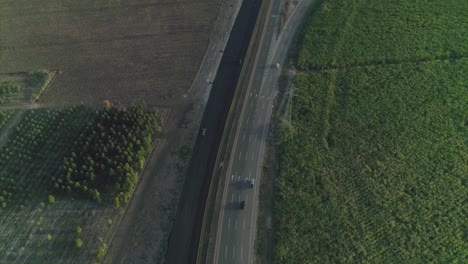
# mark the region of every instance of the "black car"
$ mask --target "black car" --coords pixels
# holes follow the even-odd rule
[[[240,209],[244,209],[245,207],[245,201],[241,201],[240,204]]]

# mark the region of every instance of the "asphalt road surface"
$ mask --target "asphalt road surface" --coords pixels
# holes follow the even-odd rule
[[[184,184],[172,232],[169,239],[169,246],[166,258],[166,263],[195,263],[197,255],[198,246],[205,207],[209,187],[220,140],[223,133],[226,118],[232,101],[232,97],[240,74],[260,6],[262,0],[250,0],[243,2],[222,57],[211,91],[202,120],[200,134],[193,151],[192,156]]]
[[[277,84],[280,73],[280,69],[275,66],[283,64],[294,35],[312,0],[303,0],[295,10],[280,36],[277,36],[279,21],[278,11],[280,0],[273,0],[270,16],[261,48],[258,52],[260,56],[254,69],[255,71],[249,92],[244,100],[244,108],[241,112],[239,129],[235,137],[232,154],[230,158],[226,177],[228,177],[222,198],[222,206],[220,215],[214,255],[215,263],[248,263],[254,263],[254,245],[257,225],[259,182],[269,127],[273,103],[273,98],[277,90]],[[245,207],[241,210],[240,201],[245,201]],[[255,183],[253,187],[248,183],[253,179]]]

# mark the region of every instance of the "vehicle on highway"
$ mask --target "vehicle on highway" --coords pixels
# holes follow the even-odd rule
[[[249,183],[249,187],[252,188],[253,188],[255,183],[255,179],[250,179]]]
[[[275,64],[276,69],[279,69],[280,67],[280,63],[276,63],[276,66]]]
[[[206,128],[203,128],[201,132],[201,135],[204,136],[205,136],[206,132]]]
[[[239,205],[239,207],[241,210],[245,208],[246,201],[245,203],[245,201],[241,201]]]

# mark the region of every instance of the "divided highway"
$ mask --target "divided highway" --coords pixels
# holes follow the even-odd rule
[[[307,9],[314,0],[304,0],[299,3],[291,17],[284,27],[281,35],[277,36],[280,16],[279,12],[280,0],[264,0],[268,7],[268,19],[263,30],[263,36],[260,48],[254,56],[258,56],[256,61],[248,71],[252,73],[251,79],[244,82],[248,91],[245,97],[242,109],[238,109],[240,113],[238,131],[231,131],[234,135],[234,140],[226,174],[225,186],[222,186],[221,209],[219,216],[215,241],[214,257],[211,261],[218,264],[231,263],[253,263],[255,258],[254,247],[257,225],[259,184],[269,129],[274,97],[277,91],[277,84],[280,73],[279,65],[283,64],[294,35]],[[245,206],[242,210],[239,204],[245,200]],[[256,181],[253,187],[248,183],[252,180]]]
[[[244,0],[240,9],[221,60],[215,79],[206,85],[212,84],[211,91],[201,123],[201,131],[194,148],[177,210],[175,222],[169,240],[168,251],[166,257],[166,263],[173,264],[184,263],[196,263],[201,230],[206,202],[214,166],[227,115],[229,110],[250,41],[260,5],[262,0]]]

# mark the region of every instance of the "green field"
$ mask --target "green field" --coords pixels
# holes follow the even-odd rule
[[[276,213],[276,241],[275,262],[280,263],[465,263],[468,256],[467,223],[468,208],[466,204],[468,165],[467,129],[468,101],[468,60],[464,59],[468,51],[467,19],[460,15],[468,10],[467,1],[432,2],[422,1],[375,1],[324,1],[308,19],[297,58],[300,71],[296,79],[291,120],[282,119],[277,129],[280,175],[277,182]],[[417,23],[398,23],[415,19]],[[438,15],[445,6],[443,14]]]
[[[160,124],[156,119],[155,113],[143,111],[142,108],[94,110],[82,107],[74,107],[62,109],[43,109],[27,111],[0,151],[0,263],[90,263],[99,258],[98,247],[104,248],[109,242],[121,214],[120,209],[116,209],[113,203],[119,190],[129,197],[133,190],[134,184],[118,189],[108,185],[106,181],[94,181],[86,177],[90,173],[74,174],[86,169],[93,170],[96,168],[79,162],[83,160],[90,160],[100,168],[106,169],[110,164],[101,164],[100,158],[117,158],[110,153],[119,155],[128,162],[124,165],[132,170],[132,177],[136,182],[141,164],[149,153],[153,136]],[[145,148],[138,153],[140,159],[130,161],[128,157],[133,157],[134,153],[128,153],[127,147],[137,140],[126,131],[131,130],[145,142]],[[81,190],[86,187],[94,187],[93,194],[99,190],[99,199],[91,202],[86,196],[76,195],[77,182]],[[99,156],[90,156],[83,149],[88,141],[100,149]],[[108,177],[103,171],[96,170],[94,178],[98,179]],[[62,191],[56,190],[54,185],[59,180],[64,187]],[[118,206],[124,206],[127,199],[121,199]],[[142,149],[135,143],[134,149]],[[117,152],[123,148],[125,153]],[[73,156],[77,161],[71,162]],[[75,162],[81,167],[76,167]],[[117,135],[121,141],[116,139]]]
[[[419,0],[409,0],[399,1],[389,0],[373,1],[359,0],[353,1],[341,0],[324,1],[314,14],[308,18],[305,35],[300,44],[302,48],[299,56],[298,66],[303,69],[375,64],[396,63],[409,61],[467,57],[468,51],[468,1],[462,0],[435,1]]]

